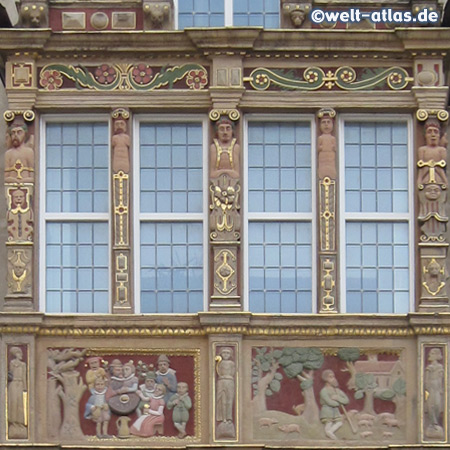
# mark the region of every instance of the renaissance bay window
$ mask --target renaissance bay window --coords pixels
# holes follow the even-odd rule
[[[312,223],[313,213],[313,199],[312,178],[313,168],[311,126],[310,121],[298,122],[290,122],[285,119],[278,121],[263,121],[249,119],[247,129],[248,136],[246,169],[247,175],[247,218],[245,234],[247,238],[247,274],[248,309],[253,312],[294,313],[305,313],[312,312],[313,296],[313,267],[314,235]]]
[[[342,265],[345,269],[346,277],[342,280],[345,286],[346,312],[355,313],[407,313],[410,309],[410,295],[412,283],[411,268],[413,267],[411,243],[413,234],[411,217],[412,211],[410,192],[412,182],[409,161],[410,157],[409,126],[406,120],[401,121],[395,120],[387,122],[385,118],[379,122],[364,122],[356,120],[346,120],[344,124],[343,149],[341,163],[341,176],[344,175],[344,188],[341,194],[341,229],[345,236],[345,249],[341,247]]]
[[[45,308],[47,312],[106,313],[109,309],[109,196],[108,192],[109,178],[109,128],[107,122],[90,122],[64,123],[47,121],[44,127],[45,149],[42,168],[45,175],[41,193],[41,202],[44,212],[41,216],[42,243],[41,262],[46,275],[41,282],[42,293],[41,298],[45,299]]]
[[[140,141],[136,146],[135,161],[140,161],[140,167],[135,172],[139,187],[136,191],[135,202],[139,212],[139,221],[136,221],[135,236],[141,236],[135,245],[139,270],[136,281],[140,292],[140,313],[188,313],[197,312],[204,309],[205,273],[204,267],[205,255],[205,222],[204,163],[204,125],[201,120],[193,122],[166,123],[142,121],[138,123],[137,135]]]
[[[262,26],[266,28],[278,28],[280,23],[279,10],[279,0],[178,0],[178,29],[182,29],[190,27],[212,27],[235,26]]]

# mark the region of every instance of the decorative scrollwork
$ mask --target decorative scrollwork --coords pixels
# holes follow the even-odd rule
[[[240,116],[240,114],[238,110],[234,109],[214,109],[210,111],[209,116],[210,120],[215,122],[220,119],[221,116],[226,115],[228,116],[230,120],[235,121],[239,120]]]
[[[129,119],[130,115],[129,111],[123,108],[118,108],[114,110],[111,115],[113,119],[116,119],[121,118],[125,120]]]
[[[34,120],[35,119],[35,115],[34,111],[30,110],[21,111],[19,110],[11,111],[13,110],[8,110],[4,112],[3,116],[6,122],[13,122],[16,117],[17,116],[22,115],[24,120],[28,122],[30,122]]]

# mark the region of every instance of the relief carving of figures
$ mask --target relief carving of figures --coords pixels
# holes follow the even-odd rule
[[[28,126],[21,120],[15,119],[7,129],[6,140],[6,144],[7,150],[5,154],[5,183],[30,183],[34,182],[34,161],[33,136],[29,137]]]
[[[255,438],[264,442],[273,441],[295,441],[297,445],[311,445],[312,440],[326,442],[339,440],[343,444],[373,441],[386,443],[397,442],[405,438],[406,416],[406,380],[404,367],[400,358],[401,350],[380,350],[345,347],[341,348],[295,347],[270,348],[266,346],[252,348],[252,383],[253,399],[251,405],[253,416],[253,434]]]
[[[32,278],[32,266],[31,262],[32,256],[32,250],[28,248],[8,248],[8,273],[7,277],[8,287],[8,295],[24,297],[31,296]]]
[[[426,438],[433,439],[444,439],[443,417],[445,401],[445,394],[444,390],[445,378],[445,372],[443,364],[441,362],[443,359],[442,350],[439,348],[430,348],[428,355],[428,364],[425,369],[424,381],[425,395],[425,414],[424,433]]]
[[[418,150],[418,178],[417,180],[419,192],[419,215],[418,219],[421,224],[422,235],[420,240],[427,241],[443,241],[448,219],[445,209],[447,184],[448,182],[445,169],[446,167],[447,149],[441,144],[446,142],[445,136],[441,138],[441,131],[439,121],[429,118],[425,124],[425,141],[426,145],[422,146]]]
[[[440,266],[440,265],[435,258],[432,258],[426,267],[423,267],[423,277],[424,281],[422,283],[423,287],[428,295],[436,296],[440,294],[445,296],[445,268]]]
[[[215,125],[216,135],[210,147],[210,178],[216,178],[223,174],[225,174],[232,178],[237,179],[240,177],[240,145],[238,144],[234,134],[234,130],[235,126],[234,122],[225,116],[221,116]]]
[[[129,154],[130,144],[130,137],[128,133],[128,121],[120,116],[114,120],[113,130],[114,128],[114,134],[112,138],[113,159],[112,164],[114,174],[122,171],[126,174],[128,174],[130,169],[130,158]]]
[[[98,376],[94,379],[93,386],[90,390],[91,394],[85,406],[85,410],[84,417],[96,423],[96,436],[99,438],[109,438],[113,436],[108,435],[108,428],[111,417],[111,412],[108,404],[106,400],[106,395],[107,389],[106,385],[107,381],[105,377],[101,376]]]
[[[8,423],[8,439],[28,439],[28,402],[27,397],[28,393],[27,384],[27,366],[23,359],[23,352],[20,347],[14,346],[9,349],[10,360],[8,370],[8,411],[7,415]]]
[[[332,180],[336,180],[336,150],[337,148],[336,139],[333,135],[334,125],[334,119],[337,113],[331,108],[323,108],[318,113],[320,131],[321,133],[318,138],[318,175],[321,180],[327,177]]]
[[[216,395],[216,421],[218,422],[216,430],[216,434],[219,439],[235,438],[236,433],[234,423],[234,407],[236,392],[235,385],[236,369],[236,365],[234,361],[233,349],[230,347],[223,347],[219,349],[219,354],[216,358],[216,370],[217,374]]]
[[[47,361],[49,377],[47,381],[47,419],[48,433],[49,437],[70,440],[79,439],[83,437],[80,424],[79,409],[80,401],[87,388],[80,377],[80,372],[75,370],[82,360],[87,350],[76,350],[72,348],[62,350],[58,349],[47,349],[48,358]],[[63,407],[63,413],[61,418],[61,402]]]
[[[34,218],[30,203],[30,199],[31,195],[27,187],[20,188],[7,189],[7,195],[9,206],[7,214],[7,221],[8,241],[12,242],[31,241],[33,240],[33,226]]]
[[[168,401],[167,406],[169,410],[173,408],[173,413],[172,417],[174,425],[179,432],[178,437],[183,439],[186,435],[186,426],[189,419],[189,411],[192,407],[192,401],[190,397],[188,392],[189,388],[187,383],[183,382],[178,382],[177,389],[177,393],[172,396]]]

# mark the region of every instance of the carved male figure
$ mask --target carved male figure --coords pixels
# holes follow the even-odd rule
[[[234,136],[234,123],[226,117],[221,117],[216,124],[216,137],[210,147],[210,162],[211,166],[210,173],[211,178],[219,177],[222,174],[226,174],[233,178],[239,178],[240,174],[240,146],[236,143],[236,139]]]
[[[28,128],[26,124],[17,122],[12,124],[7,131],[8,136],[6,142],[10,144],[5,154],[5,182],[34,182],[34,152],[30,145],[26,141],[28,134]]]
[[[167,355],[162,354],[158,358],[157,363],[158,369],[156,372],[156,383],[163,384],[166,389],[164,400],[167,403],[171,396],[176,393],[177,385],[176,371],[170,367],[170,361]]]
[[[186,425],[189,419],[189,411],[192,407],[192,402],[189,396],[188,391],[188,384],[184,382],[179,382],[177,386],[177,393],[172,396],[169,400],[167,405],[168,409],[173,409],[173,414],[172,418],[175,426],[179,432],[178,437],[183,439],[186,435]]]
[[[114,123],[114,135],[112,138],[113,156],[113,160],[112,164],[114,173],[121,171],[127,174],[129,173],[130,165],[129,158],[130,138],[127,132],[127,122],[122,119],[117,119]]]
[[[324,424],[326,437],[335,440],[337,439],[335,433],[343,424],[342,416],[339,408],[349,403],[349,398],[343,391],[339,389],[339,385],[334,373],[331,369],[325,369],[322,374],[322,379],[325,383],[325,385],[320,392],[320,405],[321,403],[320,419]]]
[[[27,438],[26,416],[24,397],[27,391],[27,376],[26,363],[22,361],[23,357],[23,353],[20,347],[13,346],[10,350],[10,355],[13,359],[10,361],[9,368],[9,375],[11,379],[8,385],[8,433],[10,438],[18,439]]]
[[[441,416],[444,406],[444,375],[445,373],[443,365],[439,362],[442,360],[442,351],[438,348],[433,348],[429,351],[428,358],[429,363],[425,370],[424,385],[425,389],[428,394],[425,401],[425,408],[428,418],[428,425],[425,432],[428,437],[443,437],[443,429],[441,425]]]
[[[328,177],[331,179],[336,179],[336,139],[332,134],[334,127],[334,121],[332,115],[334,115],[334,111],[322,110],[320,113],[320,129],[321,133],[318,139],[318,170],[319,180]]]
[[[92,389],[94,387],[94,383],[96,378],[101,377],[106,379],[107,375],[105,369],[100,366],[101,358],[96,356],[91,357],[86,360],[89,367],[86,373],[85,378],[89,389]]]
[[[33,214],[31,209],[26,200],[26,193],[21,189],[16,189],[11,194],[11,206],[7,213],[7,219],[8,241],[32,241],[33,231]]]
[[[448,219],[445,208],[445,193],[438,184],[433,183],[431,184],[427,184],[423,189],[419,191],[419,212],[418,219],[421,224],[421,229],[424,235],[428,237],[437,237],[442,236],[445,232]]]
[[[233,422],[233,408],[235,396],[235,381],[236,367],[235,363],[232,359],[233,351],[230,347],[223,347],[220,351],[221,360],[217,364],[216,368],[218,376],[216,395],[216,420],[223,422]]]

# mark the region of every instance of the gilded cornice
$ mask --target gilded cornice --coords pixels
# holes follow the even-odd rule
[[[197,315],[161,316],[107,315],[69,316],[49,316],[39,313],[0,313],[0,334],[32,334],[44,337],[71,337],[75,338],[92,337],[170,337],[185,338],[213,335],[241,335],[251,338],[287,338],[291,337],[304,338],[362,337],[367,338],[405,338],[419,336],[450,336],[450,313],[413,313],[406,316],[388,315],[384,316],[344,314],[322,315],[305,315],[297,316],[291,315],[273,316],[265,314],[257,314],[233,312],[221,313],[210,312]]]

